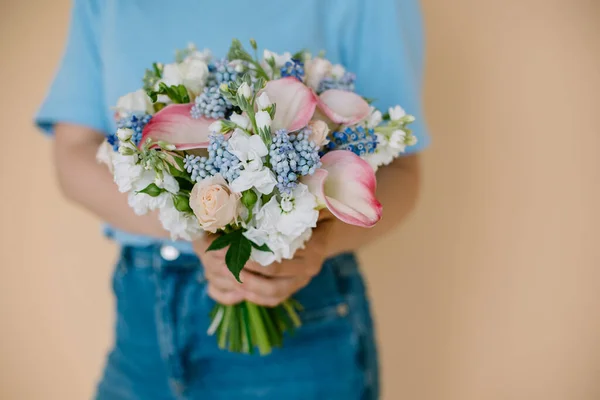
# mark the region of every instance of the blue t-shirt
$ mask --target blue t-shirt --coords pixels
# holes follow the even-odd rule
[[[304,0],[300,1],[268,0],[247,1],[237,0],[204,1],[196,0],[158,1],[74,0],[67,44],[63,57],[47,96],[36,117],[36,125],[51,135],[55,123],[62,122],[84,125],[105,133],[116,130],[111,108],[121,95],[140,89],[144,72],[154,62],[172,63],[175,50],[183,48],[192,41],[199,49],[210,48],[216,57],[225,57],[232,38],[238,38],[246,45],[251,37],[262,47],[279,53],[307,49],[315,54],[322,50],[332,62],[342,64],[356,75],[356,91],[364,96],[375,99],[374,105],[382,111],[398,103],[417,118],[412,127],[419,143],[407,149],[407,153],[417,152],[426,147],[429,141],[424,123],[421,102],[421,88],[423,73],[423,42],[422,21],[418,0]],[[107,234],[123,244],[147,245],[159,239],[130,234],[107,227]],[[192,251],[188,242],[174,244],[183,251]]]

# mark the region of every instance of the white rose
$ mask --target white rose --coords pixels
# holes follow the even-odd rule
[[[313,89],[317,90],[321,81],[328,75],[331,73],[332,65],[328,60],[318,57],[308,60],[305,64],[305,68],[306,84]]]
[[[255,116],[256,120],[257,128],[260,129],[265,129],[270,128],[271,124],[272,121],[269,113],[265,111],[258,111]]]
[[[389,109],[390,120],[395,121],[399,120],[406,115],[406,113],[404,109],[398,105],[394,106],[396,107],[390,108]]]
[[[233,122],[242,129],[247,130],[249,130],[251,126],[251,122],[249,118],[245,115],[242,114],[238,114],[234,112],[230,117],[230,121]]]
[[[129,114],[134,113],[142,113],[153,114],[154,110],[152,101],[143,89],[141,89],[134,92],[126,94],[118,99],[117,104],[115,108],[120,117],[123,117]]]

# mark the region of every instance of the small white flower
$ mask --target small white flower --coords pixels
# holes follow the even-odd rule
[[[128,128],[119,128],[116,134],[120,141],[126,141],[130,139],[134,133],[132,129]]]
[[[369,129],[373,129],[379,125],[382,121],[382,113],[374,107],[371,107],[371,113],[367,121],[367,126]]]
[[[124,117],[128,114],[137,113],[141,113],[154,114],[154,110],[152,101],[143,89],[133,92],[119,98],[115,108],[120,117]]]
[[[249,130],[251,126],[251,122],[249,118],[245,115],[241,114],[238,114],[234,112],[230,117],[230,121],[234,122],[234,123],[242,129],[247,130]]]
[[[390,120],[395,121],[399,120],[406,115],[406,113],[404,109],[398,105],[394,106],[396,107],[390,108],[389,109]]]
[[[262,194],[268,194],[272,193],[277,183],[276,177],[272,171],[265,167],[261,167],[260,169],[248,168],[241,170],[239,175],[230,185],[232,190],[239,193],[249,189],[254,188]],[[247,164],[248,167],[253,164]]]
[[[216,121],[209,125],[209,132],[216,134],[222,133],[223,125],[223,123],[219,120]]]
[[[263,92],[257,99],[257,103],[259,110],[264,110],[271,106],[272,104],[266,92]]]
[[[269,113],[265,111],[260,111],[256,113],[256,120],[257,128],[260,129],[265,129],[270,128],[271,124],[272,121]]]
[[[257,135],[250,135],[239,129],[236,129],[228,141],[230,149],[229,151],[237,157],[241,162],[246,163],[255,160],[260,159],[268,154],[268,150],[261,138]]]
[[[343,66],[339,64],[335,64],[331,69],[331,76],[337,79],[342,78],[346,71],[344,67]]]
[[[188,54],[184,61],[188,61],[197,60],[207,63],[209,63],[212,58],[212,53],[210,49],[205,48],[205,49],[201,51],[197,50],[196,46],[193,44],[189,44],[188,47]]]
[[[292,59],[292,56],[290,52],[286,52],[282,54],[279,54],[265,49],[263,52],[263,58],[265,61],[268,60],[273,60],[276,68],[278,68],[283,67],[286,63]]]
[[[246,82],[243,82],[239,87],[237,91],[237,94],[247,99],[250,99],[252,96],[252,90]]]
[[[398,152],[402,152],[405,150],[406,144],[405,145],[406,134],[404,131],[400,130],[395,130],[389,136],[387,145],[391,148],[398,151]]]

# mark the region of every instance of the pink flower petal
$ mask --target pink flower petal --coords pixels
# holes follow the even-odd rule
[[[344,150],[328,152],[321,160],[323,165],[315,174],[303,178],[302,182],[308,186],[310,191],[318,198],[319,203],[324,203],[329,210],[339,219],[348,224],[364,227],[372,227],[380,220],[382,212],[382,207],[375,197],[376,183],[375,173],[368,163],[352,152]]]
[[[318,105],[321,111],[335,123],[347,125],[353,125],[363,120],[369,116],[370,112],[370,106],[362,97],[352,92],[334,89],[323,92],[319,97],[319,101]]]
[[[284,128],[290,131],[295,131],[302,128],[308,124],[314,113],[318,100],[313,91],[301,82],[291,76],[285,78],[269,81],[264,89],[272,102],[276,104],[276,111],[272,126],[273,131]]]
[[[163,140],[171,144],[175,145],[177,149],[183,150],[208,147],[210,132],[208,128],[216,120],[204,118],[195,119],[191,117],[190,112],[193,104],[173,104],[167,106],[154,115],[143,131],[141,144],[148,138],[155,140]]]

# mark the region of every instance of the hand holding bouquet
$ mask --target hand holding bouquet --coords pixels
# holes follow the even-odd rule
[[[155,63],[144,79],[144,88],[121,98],[116,107],[118,131],[100,148],[99,157],[109,164],[120,191],[128,194],[131,207],[139,214],[158,209],[160,220],[173,239],[195,240],[208,232],[212,239],[207,251],[225,251],[225,263],[236,279],[249,260],[264,266],[294,257],[310,238],[319,218],[319,210],[326,209],[339,220],[356,226],[371,227],[381,218],[381,206],[375,197],[375,169],[389,163],[416,140],[407,127],[414,119],[397,106],[384,116],[354,91],[354,75],[322,57],[313,57],[307,52],[279,55],[265,50],[262,60],[246,52],[239,41],[234,40],[226,59],[213,60],[208,51],[199,52],[193,46],[178,54],[177,62],[165,65]],[[208,332],[216,335],[220,347],[239,352],[251,352],[256,346],[262,355],[282,344],[284,334],[301,325],[297,311],[302,307],[295,300],[289,299],[274,307],[265,307],[246,301],[234,306],[216,305]],[[256,52],[256,42],[250,42]]]

